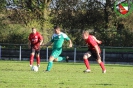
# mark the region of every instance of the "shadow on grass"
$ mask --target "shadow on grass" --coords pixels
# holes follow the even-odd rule
[[[108,84],[104,83],[106,84],[90,84],[93,85],[99,85],[106,86],[110,86],[114,84]]]
[[[108,86],[109,85],[109,86],[113,84],[96,84],[97,85],[101,85]]]
[[[10,69],[6,68],[7,69],[1,69],[1,71],[14,71],[14,69]]]

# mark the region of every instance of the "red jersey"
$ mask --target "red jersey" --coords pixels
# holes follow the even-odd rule
[[[97,43],[94,39],[92,35],[89,35],[87,40],[84,41],[87,43],[87,44],[90,50],[95,50],[94,46],[96,46],[97,44],[98,48],[100,54],[101,52],[100,48]]]
[[[35,48],[36,46],[36,48],[40,46],[40,41],[43,39],[40,33],[38,32],[37,31],[34,35],[32,32],[29,36],[29,39],[31,43],[31,46]]]

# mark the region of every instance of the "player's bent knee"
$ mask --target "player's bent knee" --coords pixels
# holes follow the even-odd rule
[[[84,53],[83,59],[88,59],[88,56],[85,54]]]
[[[34,51],[33,53],[32,51],[31,55],[35,55]]]
[[[83,57],[83,59],[88,59],[91,55],[92,54],[85,53]]]
[[[101,63],[101,59],[97,59],[97,63],[101,64],[99,63]]]
[[[59,60],[57,59],[52,60],[55,62],[56,62]]]
[[[40,57],[40,54],[36,54],[36,57]]]
[[[49,61],[54,61],[54,57],[52,56],[50,56]]]

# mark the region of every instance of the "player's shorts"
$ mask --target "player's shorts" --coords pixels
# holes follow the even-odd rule
[[[58,56],[59,58],[59,56],[62,52],[62,48],[56,48],[58,49],[53,49],[51,55],[52,56],[56,59]]]
[[[88,49],[88,51],[91,55],[92,58],[93,56],[96,60],[98,56],[97,55],[97,54],[95,50],[92,50]]]
[[[36,48],[35,49],[32,45],[31,48],[31,53],[40,54],[40,47]]]

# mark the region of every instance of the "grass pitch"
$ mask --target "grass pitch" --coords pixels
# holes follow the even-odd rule
[[[42,72],[46,69],[47,63],[48,62],[41,62],[41,67],[40,67],[38,72],[34,72],[30,70],[29,63],[28,61],[0,61],[0,88],[133,88],[133,67],[132,65],[128,65],[110,64],[105,65],[107,70],[107,74],[103,74],[99,65],[97,64],[90,64],[91,66],[91,73],[83,73],[83,69],[84,71],[86,69],[84,64],[82,63],[70,63],[58,62],[54,62],[53,68],[52,68],[50,72],[45,72],[47,73]],[[36,62],[33,63],[36,64]]]

